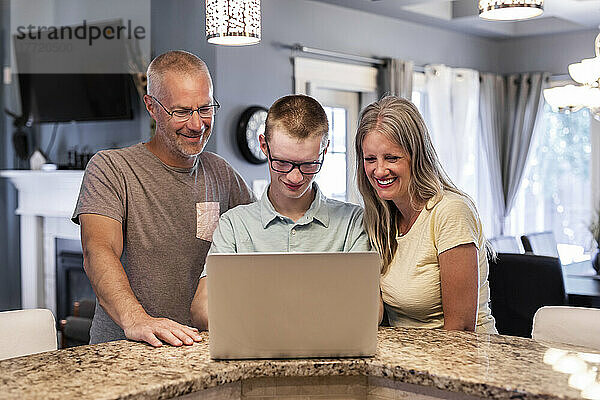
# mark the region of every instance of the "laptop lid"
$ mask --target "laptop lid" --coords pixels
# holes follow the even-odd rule
[[[380,259],[376,252],[353,252],[349,253],[288,253],[212,254],[206,260],[209,328],[210,340],[209,344],[211,359],[271,358],[372,356],[376,351],[378,320]]]

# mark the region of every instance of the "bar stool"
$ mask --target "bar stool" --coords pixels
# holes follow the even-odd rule
[[[581,307],[557,306],[547,306],[539,308],[534,316],[532,334],[532,338],[536,340],[555,342],[577,345],[600,350],[600,309],[587,308]]]
[[[26,310],[21,310],[0,312],[0,360],[53,350],[57,350],[57,342],[56,325],[54,316],[50,310],[44,309],[28,309]]]

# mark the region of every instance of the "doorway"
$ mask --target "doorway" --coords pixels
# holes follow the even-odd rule
[[[361,104],[367,104],[376,98],[377,86],[376,80],[377,74],[377,69],[371,66],[350,64],[299,57],[294,57],[294,77],[295,93],[313,96],[322,104],[328,116],[330,144],[323,167],[316,180],[324,194],[330,198],[360,204],[361,200],[356,182],[354,141]]]
[[[328,151],[325,157],[323,167],[316,180],[323,193],[330,198],[358,203],[358,191],[355,176],[355,157],[354,140],[357,124],[359,109],[359,93],[356,92],[319,88],[311,94],[324,106],[329,122],[329,138],[330,142]]]

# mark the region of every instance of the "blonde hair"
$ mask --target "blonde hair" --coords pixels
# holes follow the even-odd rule
[[[425,207],[428,201],[433,198],[438,202],[442,198],[444,190],[456,193],[465,197],[472,204],[472,200],[454,185],[441,166],[424,121],[415,105],[408,100],[394,96],[388,96],[369,105],[361,112],[355,141],[357,181],[359,190],[363,198],[365,207],[364,225],[373,246],[383,258],[382,274],[386,273],[397,249],[398,224],[401,213],[392,201],[380,199],[370,183],[365,172],[362,146],[364,138],[375,130],[406,151],[410,159],[410,178],[408,184],[408,192],[411,206],[416,210],[421,206]]]
[[[169,51],[158,56],[149,64],[147,71],[147,92],[149,95],[160,96],[163,90],[163,78],[166,73],[174,73],[180,75],[190,75],[205,74],[209,82],[212,94],[212,79],[206,63],[195,55],[186,51],[179,50]]]

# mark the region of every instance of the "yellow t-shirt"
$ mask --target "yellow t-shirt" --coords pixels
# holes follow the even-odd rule
[[[489,307],[489,291],[487,255],[485,249],[485,240],[478,214],[470,202],[462,196],[451,192],[445,191],[441,200],[436,203],[432,198],[423,209],[414,224],[405,235],[397,238],[398,248],[386,274],[381,277],[382,296],[391,326],[426,328],[443,328],[444,320],[441,295],[441,281],[438,254],[462,244],[474,243],[478,250],[479,280],[479,296],[476,332],[497,333],[494,320]]]

